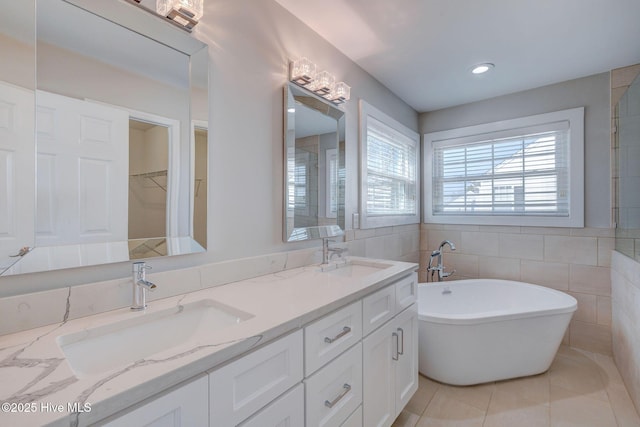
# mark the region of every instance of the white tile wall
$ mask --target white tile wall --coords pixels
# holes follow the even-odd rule
[[[640,263],[639,263],[615,251],[612,255],[611,277],[612,291],[611,299],[612,303],[612,309],[613,351],[614,359],[634,403],[640,413],[640,333],[638,333],[638,325],[640,325]]]

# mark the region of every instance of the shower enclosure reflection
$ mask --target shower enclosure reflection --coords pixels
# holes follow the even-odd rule
[[[640,262],[640,77],[638,75],[615,107],[616,132],[617,170],[618,175],[617,190],[617,209],[615,246],[616,250]]]

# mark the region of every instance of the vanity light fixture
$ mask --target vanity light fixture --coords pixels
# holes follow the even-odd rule
[[[335,83],[335,76],[327,71],[316,72],[317,65],[304,57],[290,62],[289,80],[294,83],[336,104],[340,104],[350,99],[350,86],[343,82]]]
[[[203,15],[203,0],[156,0],[156,9],[157,13],[179,24],[189,30],[191,30],[198,22]]]
[[[474,74],[481,74],[485,73],[494,68],[495,65],[492,63],[483,63],[477,65],[472,68],[471,72]]]

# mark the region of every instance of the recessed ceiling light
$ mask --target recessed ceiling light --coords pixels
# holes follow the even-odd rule
[[[293,113],[295,112],[295,108],[288,108],[288,113]]]
[[[493,68],[494,68],[494,64],[490,63],[484,63],[476,65],[472,68],[471,72],[474,74],[481,74],[485,73]]]

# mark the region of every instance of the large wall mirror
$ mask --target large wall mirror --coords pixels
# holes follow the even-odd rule
[[[26,82],[0,76],[0,105],[12,105],[12,113],[0,114],[14,131],[0,135],[1,172],[6,182],[0,191],[5,207],[0,214],[0,271],[7,275],[126,261],[134,259],[185,254],[204,251],[206,246],[208,47],[185,32],[123,0],[100,2],[89,0],[37,0],[33,1],[11,2],[10,17],[3,11],[3,19],[21,21],[32,19],[31,31],[11,29],[0,35],[0,46],[6,58],[18,51],[25,58],[19,67],[35,78]],[[26,120],[30,111],[35,113],[35,119]]]
[[[284,142],[284,241],[288,242],[315,239],[342,235],[344,227],[344,194],[345,172],[344,164],[345,136],[345,112],[331,103],[289,82],[285,88],[284,105],[285,129]]]

